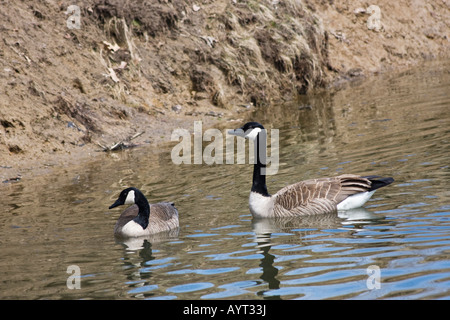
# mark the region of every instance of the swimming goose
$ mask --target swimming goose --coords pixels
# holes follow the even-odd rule
[[[114,229],[114,235],[122,237],[136,237],[147,236],[153,234],[178,228],[179,227],[178,212],[173,203],[166,202],[162,202],[150,205],[146,198],[140,190],[131,186],[121,192],[118,199],[108,208],[111,209],[124,204],[133,204],[129,207],[120,215]]]
[[[243,127],[227,132],[230,134],[250,139],[255,141],[255,160],[253,175],[253,182],[249,198],[250,211],[254,217],[282,217],[302,215],[309,215],[333,212],[339,210],[349,210],[360,207],[371,197],[376,190],[393,182],[393,178],[383,178],[376,176],[368,176],[364,177],[352,174],[343,174],[335,177],[306,180],[284,187],[272,196],[267,192],[265,171],[266,167],[265,158],[261,162],[261,158],[266,156],[266,131],[262,125],[256,122],[248,122]]]

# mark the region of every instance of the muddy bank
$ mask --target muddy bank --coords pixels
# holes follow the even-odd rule
[[[423,60],[444,56],[449,52],[449,4],[443,0],[430,3],[404,1],[377,1],[375,8],[365,1],[253,1],[224,0],[212,1],[148,1],[143,5],[141,1],[87,0],[76,2],[80,11],[67,11],[72,2],[4,1],[0,7],[0,144],[0,181],[10,181],[96,156],[103,146],[112,146],[118,142],[155,146],[170,140],[171,131],[178,126],[191,129],[194,120],[203,120],[206,126],[246,117],[244,113],[253,108],[270,107],[270,103],[295,99],[297,95],[308,94],[317,89],[326,89],[356,78],[368,77],[374,74],[406,68]],[[137,135],[136,140],[126,140]]]

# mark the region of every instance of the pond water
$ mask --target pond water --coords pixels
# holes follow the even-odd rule
[[[395,177],[395,183],[378,191],[363,209],[351,212],[289,220],[253,220],[248,208],[248,198],[253,167],[249,164],[195,165],[175,165],[171,160],[171,150],[175,143],[155,149],[144,147],[99,156],[96,160],[79,166],[56,170],[53,174],[1,185],[0,246],[0,299],[339,299],[450,299],[450,160],[450,61],[438,61],[400,74],[380,76],[339,90],[302,98],[299,102],[256,110],[250,117],[264,124],[268,130],[279,129],[279,173],[267,177],[268,191],[274,193],[280,188],[303,179],[350,173],[366,175],[376,174]],[[107,210],[125,186],[138,186],[154,202],[166,200],[174,201],[180,213],[179,235],[121,242],[115,239],[112,232],[117,218],[124,208]],[[67,272],[70,265],[78,269],[80,276],[79,289],[74,274]],[[239,127],[243,122],[225,122],[220,129]]]

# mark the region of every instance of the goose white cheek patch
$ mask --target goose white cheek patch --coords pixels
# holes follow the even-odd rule
[[[135,202],[135,193],[132,189],[128,194],[127,196],[124,204],[134,204]]]
[[[255,128],[253,129],[247,134],[246,135],[247,138],[253,141],[256,140],[256,139],[258,135],[261,131],[261,129],[259,128]]]

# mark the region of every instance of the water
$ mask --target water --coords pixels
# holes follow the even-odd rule
[[[386,75],[336,92],[319,94],[295,103],[258,110],[251,116],[271,128],[280,129],[280,165],[278,173],[267,178],[269,192],[273,193],[284,186],[302,179],[335,175],[340,173],[377,174],[396,178],[395,184],[378,191],[363,209],[343,214],[301,218],[290,220],[253,220],[247,207],[252,169],[251,165],[173,165],[170,158],[172,144],[157,150],[142,148],[117,153],[113,156],[99,155],[98,160],[75,167],[58,170],[51,175],[1,185],[0,246],[0,299],[337,299],[448,299],[450,295],[450,194],[449,190],[450,94],[449,61],[434,63],[397,75]],[[138,187],[153,201],[174,200],[180,212],[181,229],[178,236],[118,242],[111,233],[122,209],[108,210],[122,188],[130,185]],[[69,289],[75,282],[66,269],[74,264],[80,271],[80,289]],[[242,123],[226,123],[222,127],[233,128]]]

